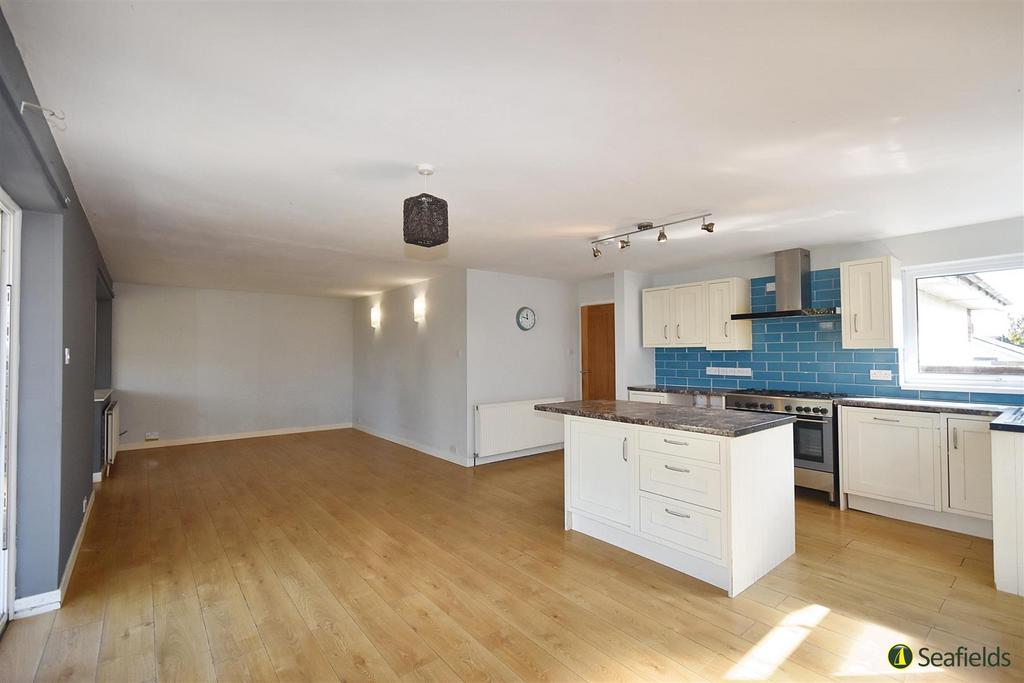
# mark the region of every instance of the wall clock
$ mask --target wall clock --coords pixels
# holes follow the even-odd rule
[[[533,309],[529,307],[524,306],[519,308],[516,314],[516,324],[521,330],[526,331],[532,330],[536,323],[536,315]]]

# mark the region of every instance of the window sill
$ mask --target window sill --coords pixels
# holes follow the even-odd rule
[[[903,390],[943,392],[1007,394],[1016,395],[1024,394],[1024,386],[1016,385],[1006,385],[996,386],[976,384],[943,382],[939,383],[912,381],[901,382],[899,386]]]

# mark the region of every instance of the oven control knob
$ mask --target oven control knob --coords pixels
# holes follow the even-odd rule
[[[748,402],[744,404],[746,408],[756,408],[757,406],[757,404],[752,402]]]
[[[785,408],[786,411],[792,411],[793,409],[794,408],[790,405],[786,405]]]
[[[813,413],[818,414],[823,412],[821,408],[817,407],[814,407],[812,410]]]
[[[760,403],[758,407],[766,410],[772,408],[772,405],[768,403]]]
[[[796,409],[797,412],[803,412],[807,409],[805,407],[801,406],[797,406]]]

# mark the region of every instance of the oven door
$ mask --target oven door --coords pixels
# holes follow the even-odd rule
[[[794,453],[795,467],[826,472],[834,472],[832,420],[820,419],[798,418],[794,424]]]

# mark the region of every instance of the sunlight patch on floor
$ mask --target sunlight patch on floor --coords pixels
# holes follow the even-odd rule
[[[752,648],[743,657],[726,675],[726,680],[764,680],[770,677],[778,668],[798,647],[829,612],[829,608],[816,604],[812,604],[790,613]]]

